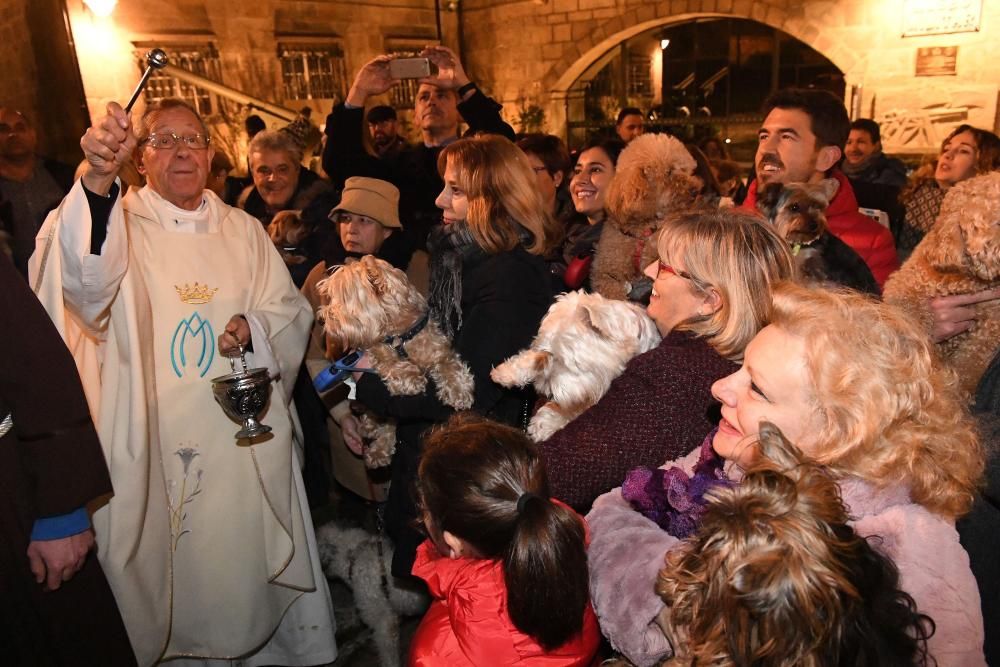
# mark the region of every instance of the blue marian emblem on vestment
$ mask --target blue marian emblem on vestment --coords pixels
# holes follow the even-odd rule
[[[173,369],[177,376],[182,377],[188,365],[189,359],[194,360],[200,377],[204,377],[208,371],[214,358],[215,344],[215,336],[210,322],[194,312],[190,317],[181,321],[176,328],[172,338],[170,355]],[[188,351],[192,351],[195,355],[188,355]]]

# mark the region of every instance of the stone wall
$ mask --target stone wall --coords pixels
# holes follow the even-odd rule
[[[862,116],[874,115],[896,129],[897,141],[886,148],[916,152],[934,149],[948,129],[961,121],[996,130],[998,86],[1000,79],[1000,2],[984,2],[979,32],[902,38],[903,0],[872,2],[868,0],[621,0],[463,0],[462,19],[469,68],[483,79],[513,117],[520,101],[537,99],[547,110],[548,130],[560,133],[565,129],[565,102],[573,84],[588,67],[620,42],[651,28],[708,16],[748,18],[780,29],[822,53],[845,73],[848,87],[862,86]],[[956,76],[915,77],[917,47],[959,46]]]
[[[101,21],[92,17],[79,0],[68,0],[73,27],[87,36],[81,47],[81,62],[91,114],[98,114],[109,99],[121,99],[124,90],[132,90],[139,73],[133,54],[136,44],[214,44],[220,56],[224,84],[265,100],[296,109],[309,101],[284,100],[277,44],[289,41],[320,44],[335,43],[343,48],[348,80],[359,67],[395,42],[420,45],[438,40],[433,0],[396,0],[391,7],[372,2],[334,2],[322,0],[256,0],[235,6],[228,0],[120,0],[111,18]]]
[[[336,42],[344,48],[347,82],[363,63],[392,45],[436,42],[440,20],[442,43],[461,49],[470,75],[505,105],[506,116],[515,126],[520,107],[539,105],[545,110],[545,130],[565,133],[566,107],[583,72],[624,41],[651,28],[709,16],[748,18],[782,30],[822,53],[844,72],[848,86],[862,87],[861,113],[885,121],[893,138],[887,148],[915,152],[931,150],[950,127],[961,121],[995,129],[1000,65],[996,44],[1000,39],[1000,2],[984,2],[979,32],[902,38],[903,0],[594,0],[441,0],[438,12],[434,0],[394,0],[391,5],[370,0],[256,0],[235,7],[229,0],[120,0],[110,19],[96,19],[79,0],[65,0],[71,21],[90,116],[100,115],[109,100],[125,100],[137,81],[136,44],[211,42],[218,50],[224,83],[261,98],[294,109],[310,102],[283,99],[277,47],[284,40]],[[0,58],[5,73],[0,93],[27,109],[37,109],[39,97],[50,93],[29,48],[21,48],[29,0],[10,0],[11,9],[0,15],[0,36],[11,45]],[[959,46],[955,76],[915,77],[916,49],[929,46]],[[332,100],[311,102],[321,121]]]
[[[0,50],[0,72],[5,73],[0,79],[0,106],[8,106],[22,111],[31,118],[38,118],[38,104],[36,83],[36,72],[27,21],[26,11],[27,3],[31,0],[9,0],[0,14],[0,42],[6,46]]]
[[[86,122],[81,83],[70,41],[65,32],[61,0],[8,0],[0,14],[0,41],[5,47],[0,53],[0,105],[8,105],[23,112],[37,129],[39,153],[74,165],[81,157],[78,141]]]

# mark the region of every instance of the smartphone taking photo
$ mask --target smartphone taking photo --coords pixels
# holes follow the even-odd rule
[[[433,66],[428,58],[399,58],[389,61],[389,70],[390,76],[394,79],[417,79],[431,76]]]

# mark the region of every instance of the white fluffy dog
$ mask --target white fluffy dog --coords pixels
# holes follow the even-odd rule
[[[355,606],[362,622],[371,629],[380,664],[384,667],[399,667],[400,616],[414,616],[422,614],[430,603],[423,586],[405,587],[388,572],[394,549],[386,537],[374,534],[359,528],[341,526],[332,522],[320,527],[316,532],[320,560],[327,576],[341,581],[351,589]]]
[[[528,434],[536,443],[545,440],[599,400],[607,391],[612,381],[621,374],[630,359],[657,346],[662,339],[654,323],[640,306],[579,291],[560,295],[547,313],[531,346],[493,369],[490,376],[498,384],[509,387],[531,385],[548,400],[532,418],[528,427]]]

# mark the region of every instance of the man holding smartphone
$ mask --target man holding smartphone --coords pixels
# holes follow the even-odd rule
[[[400,189],[400,215],[405,233],[410,235],[416,248],[425,249],[427,233],[440,217],[440,211],[433,202],[444,186],[436,167],[441,148],[459,137],[459,122],[463,120],[470,126],[466,134],[495,133],[514,140],[514,130],[500,118],[501,105],[485,95],[471,82],[454,52],[444,46],[428,46],[418,56],[427,60],[427,69],[419,68],[413,58],[392,68],[393,57],[386,55],[378,56],[359,70],[344,104],[335,106],[326,123],[327,142],[323,156],[323,167],[335,185],[340,186],[351,176],[364,176],[383,179],[395,184]],[[365,151],[363,142],[365,105],[370,97],[384,93],[400,80],[399,75],[421,74],[429,70],[430,75],[421,77],[414,108],[414,118],[422,133],[422,143],[381,160]]]

